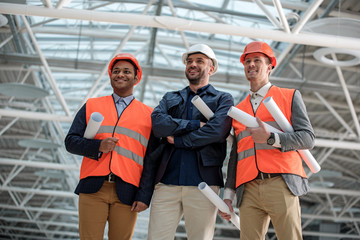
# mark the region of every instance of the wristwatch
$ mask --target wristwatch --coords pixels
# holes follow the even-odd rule
[[[273,134],[271,131],[270,136],[267,141],[268,146],[269,145],[273,145],[275,142],[275,137],[274,132]]]

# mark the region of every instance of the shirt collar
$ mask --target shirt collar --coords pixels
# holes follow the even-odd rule
[[[258,96],[265,97],[265,96],[269,90],[271,86],[271,83],[269,82],[266,84],[257,91],[258,92],[252,92],[250,89],[250,96],[252,96],[256,93],[257,93]]]
[[[113,93],[113,95],[115,103],[120,101],[123,100],[126,105],[129,105],[130,103],[134,98],[134,96],[132,95],[130,95],[126,97],[121,97],[119,96],[115,93]]]
[[[207,90],[207,88],[211,85],[208,84],[198,89],[196,93],[193,93],[193,90],[192,92],[189,86],[187,89],[188,94],[199,94]]]

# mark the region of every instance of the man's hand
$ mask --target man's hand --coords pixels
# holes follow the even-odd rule
[[[147,209],[148,207],[149,206],[144,203],[139,201],[136,201],[132,204],[131,211],[140,212],[141,212]]]
[[[230,221],[231,217],[231,215],[227,213],[225,213],[219,210],[219,212],[218,210],[220,216],[224,219],[228,221]],[[234,211],[232,205],[232,200],[228,199],[224,199],[224,201],[229,208],[230,212],[232,213]]]
[[[170,144],[174,144],[174,136],[169,136],[168,135],[167,140]]]
[[[206,123],[204,122],[200,122],[200,128],[204,126]]]
[[[270,133],[267,129],[264,124],[260,119],[259,117],[256,117],[256,119],[259,125],[259,127],[255,128],[247,127],[246,130],[247,131],[249,132],[252,138],[255,143],[266,143],[268,138],[270,137]]]
[[[99,151],[104,153],[108,153],[114,150],[115,146],[119,139],[114,137],[110,137],[110,138],[103,139],[100,144]]]

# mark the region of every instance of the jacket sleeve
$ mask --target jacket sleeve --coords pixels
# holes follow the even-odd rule
[[[225,185],[225,188],[228,188],[234,191],[235,191],[236,187],[236,183],[237,157],[237,147],[236,136],[233,136],[233,142],[231,150],[227,167],[227,173]]]
[[[296,150],[301,149],[313,149],[315,140],[315,135],[311,124],[307,114],[306,107],[304,103],[300,92],[297,89],[294,94],[292,106],[291,121],[294,131],[293,133],[283,133],[279,134],[281,146],[281,151],[284,152]]]
[[[210,118],[204,126],[198,129],[184,134],[175,138],[175,147],[179,148],[183,148],[192,149],[205,146],[209,144],[220,142],[224,142],[229,134],[231,127],[231,117],[227,116],[227,112],[234,103],[233,98],[230,94],[226,93],[222,93],[222,95],[219,99],[219,103],[217,108],[214,112],[214,116]]]
[[[71,126],[67,135],[64,142],[67,151],[71,153],[87,157],[98,161],[99,153],[99,149],[101,140],[91,139],[87,139],[83,137],[87,125],[86,122],[86,105],[83,105],[76,115]]]
[[[179,100],[180,99],[169,97],[175,93],[169,92],[164,95],[158,106],[154,108],[151,116],[152,120],[152,128],[155,136],[159,138],[163,137],[179,135],[194,129],[196,124],[190,120],[172,117],[172,115],[167,111],[173,107],[179,105]],[[200,120],[198,123],[198,127],[200,127]]]
[[[154,189],[155,177],[159,164],[160,158],[161,160],[162,149],[160,146],[160,142],[158,138],[157,138],[151,133],[144,160],[143,170],[139,186],[139,189],[135,197],[135,201],[141,201],[149,206],[153,193]]]

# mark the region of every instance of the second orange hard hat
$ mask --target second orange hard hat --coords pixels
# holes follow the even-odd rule
[[[276,65],[276,59],[271,48],[267,43],[259,41],[255,41],[246,45],[246,46],[243,53],[240,58],[240,61],[243,65],[247,54],[253,53],[257,52],[265,54],[270,59],[273,69]]]

